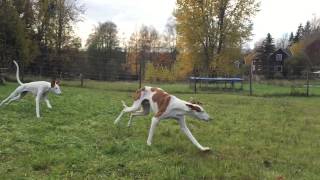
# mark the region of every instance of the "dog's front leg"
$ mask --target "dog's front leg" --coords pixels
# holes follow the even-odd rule
[[[44,101],[45,101],[48,108],[52,109],[52,107],[50,103],[50,101],[49,101],[47,96],[44,96]]]
[[[160,120],[158,119],[160,118],[154,117],[152,119],[151,126],[150,128],[148,137],[147,142],[147,143],[150,147],[152,143],[153,134],[154,136],[155,129]]]
[[[120,120],[124,113],[133,112],[137,111],[141,106],[141,102],[139,101],[135,101],[131,107],[127,107],[125,103],[122,101],[122,103],[124,107],[124,108],[118,116],[114,122],[114,124],[117,124]]]
[[[36,102],[36,114],[37,118],[40,118],[40,105],[41,93],[38,93],[36,96],[35,100]]]
[[[180,117],[178,121],[179,121],[180,127],[181,129],[187,136],[192,142],[195,145],[202,151],[207,151],[211,149],[208,147],[203,147],[194,137],[188,128],[185,121],[185,117],[183,116],[181,117]]]
[[[147,114],[143,108],[141,111],[133,112],[130,114],[130,116],[127,126],[130,127],[131,125],[131,124],[133,117],[138,116],[144,116],[148,114],[148,112]]]

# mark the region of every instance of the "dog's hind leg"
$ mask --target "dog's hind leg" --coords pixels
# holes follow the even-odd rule
[[[151,126],[149,132],[148,138],[147,141],[147,145],[151,146],[153,137],[155,130],[155,129],[159,122],[160,121],[159,118],[155,117],[152,118]]]
[[[0,107],[1,106],[11,99],[12,99],[20,95],[21,94],[17,92],[19,92],[19,88],[18,88],[13,92],[5,99],[0,103]]]
[[[8,105],[13,101],[19,100],[21,98],[21,94],[18,94],[18,95],[10,99],[6,104],[7,105]]]

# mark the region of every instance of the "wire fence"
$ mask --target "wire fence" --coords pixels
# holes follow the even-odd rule
[[[284,75],[271,78],[266,78],[262,75],[244,71],[238,71],[242,73],[235,76],[227,75],[223,76],[203,74],[198,74],[192,73],[183,80],[179,80],[169,82],[163,81],[147,81],[143,74],[146,69],[140,65],[140,60],[129,62],[125,60],[102,58],[93,57],[101,61],[98,65],[90,61],[90,56],[82,57],[78,58],[75,57],[60,67],[59,71],[55,68],[50,67],[54,62],[44,61],[39,64],[32,64],[22,66],[21,79],[26,82],[41,80],[51,80],[53,77],[62,81],[62,85],[89,88],[94,88],[115,91],[134,91],[138,88],[144,85],[159,86],[168,91],[174,93],[228,93],[258,96],[320,96],[320,75],[313,73],[316,68],[304,72],[298,75]],[[15,74],[16,69],[12,62],[0,67],[0,84],[7,81],[16,82]],[[154,74],[155,77],[163,75],[161,74]],[[200,79],[191,79],[197,77]]]

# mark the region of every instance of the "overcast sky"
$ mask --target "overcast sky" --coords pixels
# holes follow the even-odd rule
[[[76,32],[81,38],[84,44],[89,34],[93,32],[93,28],[97,26],[98,22],[112,21],[117,25],[120,37],[125,38],[129,37],[131,33],[137,31],[142,24],[154,26],[159,32],[163,33],[168,18],[172,16],[172,13],[175,7],[175,0],[82,0],[86,7],[86,11],[83,17],[83,21],[77,24]],[[249,44],[252,47],[255,42],[265,37],[268,32],[275,38],[280,38],[283,34],[296,31],[298,25],[301,23],[305,24],[306,21],[311,19],[315,16],[320,17],[320,0],[305,0],[301,1],[295,0],[261,0],[260,10],[254,20],[254,26],[252,40]]]

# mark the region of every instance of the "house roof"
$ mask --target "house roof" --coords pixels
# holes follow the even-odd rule
[[[275,53],[280,50],[285,53],[289,56],[292,56],[292,54],[290,50],[288,49],[278,48],[280,49],[278,49],[271,54],[271,55]]]

